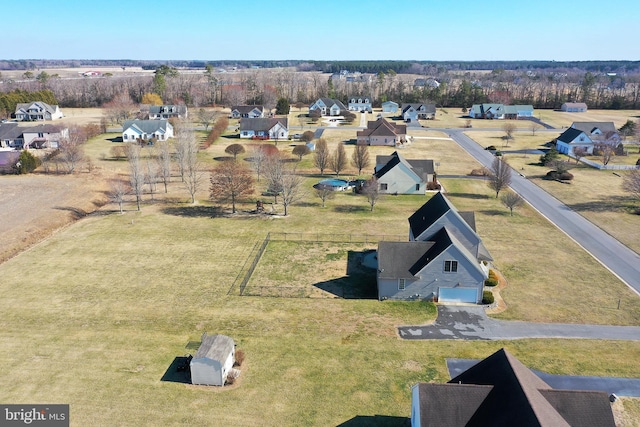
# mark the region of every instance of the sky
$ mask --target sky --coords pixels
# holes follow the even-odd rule
[[[90,2],[74,0],[29,0],[27,9],[24,2],[12,1],[2,7],[3,20],[0,59],[98,59],[177,60],[419,60],[427,61],[476,60],[640,60],[640,47],[637,28],[640,22],[640,0],[496,0],[492,1],[452,0],[251,0],[237,1],[205,0],[115,0]]]

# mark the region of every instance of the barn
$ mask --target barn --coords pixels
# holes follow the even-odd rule
[[[205,332],[202,337],[202,342],[197,352],[192,359],[190,363],[191,380],[192,384],[223,386],[235,362],[235,344],[232,338],[227,336],[218,334],[214,335],[207,335]]]

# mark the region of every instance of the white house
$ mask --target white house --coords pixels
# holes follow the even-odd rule
[[[198,385],[211,385],[222,386],[225,384],[227,377],[235,362],[235,344],[232,338],[224,335],[207,335],[204,332],[200,347],[190,362],[191,382]]]
[[[69,138],[69,131],[67,127],[57,126],[50,124],[42,124],[27,128],[23,128],[22,135],[23,145],[24,149],[31,148],[58,148],[61,140]]]
[[[613,122],[573,122],[571,126],[556,139],[556,148],[559,153],[573,155],[577,147],[584,148],[586,154],[592,154],[596,146],[600,144],[607,144],[617,148],[621,140],[618,132]]]
[[[156,139],[162,141],[174,137],[173,126],[166,120],[139,120],[137,119],[124,122],[122,137],[124,142],[131,142],[140,140],[145,141],[152,139]]]
[[[368,112],[372,112],[372,101],[371,97],[367,96],[353,96],[349,97],[348,104],[348,110],[353,111],[357,111],[361,112],[364,111]]]
[[[395,151],[391,156],[380,155],[376,157],[376,164],[374,176],[376,177],[380,193],[391,194],[425,194],[427,183],[433,180],[434,168],[434,164],[433,160],[410,160],[406,159]]]
[[[266,140],[270,139],[277,140],[285,140],[289,138],[288,122],[288,118],[242,118],[240,121],[240,138],[247,139],[255,139]]]
[[[567,103],[563,103],[561,107],[561,111],[566,112],[586,112],[588,108],[586,103],[566,102]]]
[[[44,102],[36,101],[37,102],[25,103],[18,103],[14,114],[17,121],[34,121],[55,120],[63,117],[62,113],[57,105],[50,105]]]
[[[323,116],[336,116],[340,115],[342,110],[347,110],[344,104],[340,101],[335,99],[327,98],[320,98],[316,101],[310,105],[309,110],[310,112],[314,110],[319,110]]]
[[[436,110],[435,104],[406,103],[402,105],[402,116],[404,121],[409,122],[414,122],[420,119],[431,119],[435,118]]]
[[[574,150],[579,147],[584,150],[585,154],[592,154],[594,146],[593,140],[584,132],[578,129],[573,128],[569,128],[556,139],[556,149],[560,154],[574,155]]]
[[[469,111],[469,117],[477,119],[517,119],[529,117],[534,117],[534,109],[532,105],[507,105],[496,103],[485,103],[483,104],[474,104]]]

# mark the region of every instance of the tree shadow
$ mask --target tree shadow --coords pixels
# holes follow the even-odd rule
[[[223,211],[221,207],[217,206],[201,206],[186,206],[168,207],[163,209],[164,214],[183,217],[187,217],[196,218],[198,217],[203,218],[207,217],[214,218],[223,216]]]
[[[339,427],[409,427],[411,421],[409,417],[387,416],[383,415],[363,416],[358,415],[349,420],[336,426]]]
[[[349,205],[338,205],[333,208],[335,212],[342,213],[357,213],[370,212],[371,210],[369,206],[361,206],[355,205],[357,206]]]
[[[70,212],[73,218],[77,220],[85,217],[90,213],[80,208],[73,207],[67,206],[63,207],[59,206],[57,206],[53,209],[59,210],[66,211]]]
[[[505,210],[498,210],[494,209],[484,210],[477,211],[477,212],[490,216],[509,216],[510,214],[509,210],[505,208]]]
[[[118,137],[108,138],[105,139],[107,140],[114,143],[122,143],[123,141],[122,135]]]
[[[161,381],[187,384],[191,384],[190,372],[188,367],[183,368],[188,365],[189,360],[187,356],[179,356],[174,358],[174,359],[162,377]]]
[[[231,156],[216,156],[218,157],[213,157],[214,160],[219,161],[232,161],[235,159]]]
[[[621,196],[611,196],[605,199],[590,201],[581,203],[567,204],[568,207],[579,212],[609,212],[622,211],[630,213],[637,213],[638,208],[630,198]]]
[[[342,277],[321,282],[315,283],[314,286],[339,298],[348,299],[377,299],[376,273],[374,269],[368,268],[362,265],[363,256],[370,251],[348,251],[346,275]]]
[[[471,193],[463,193],[449,192],[451,193],[446,193],[448,196],[465,198],[474,199],[487,199],[491,198],[487,195]]]

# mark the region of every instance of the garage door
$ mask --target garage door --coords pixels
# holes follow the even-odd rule
[[[438,301],[441,302],[470,303],[476,303],[477,292],[477,288],[467,288],[458,287],[454,288],[439,288],[439,297]]]

